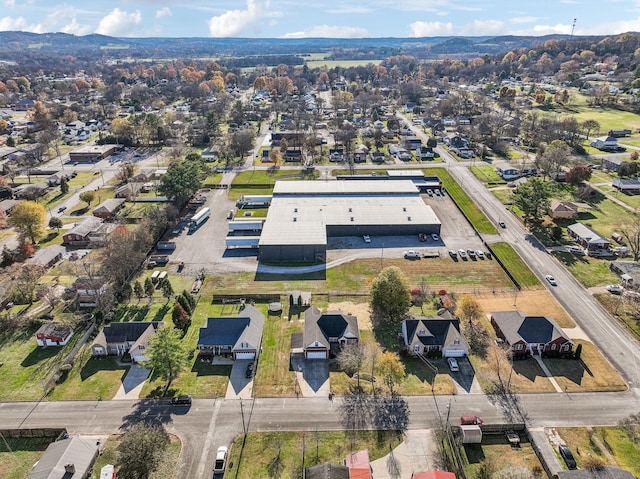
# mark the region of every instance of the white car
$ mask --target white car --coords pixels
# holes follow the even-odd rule
[[[226,446],[220,446],[217,450],[213,471],[214,474],[220,474],[225,472],[226,464],[228,449]]]
[[[620,285],[610,284],[606,286],[607,291],[608,291],[613,294],[621,294],[624,292],[624,288]]]
[[[467,258],[467,254],[465,250],[464,249],[460,249],[459,248],[458,253],[461,259],[462,258]]]
[[[371,239],[369,235],[363,235],[363,239],[365,243],[371,243]]]
[[[479,250],[478,251],[477,249],[476,254],[479,259],[484,259],[484,255],[483,251]]]
[[[413,250],[403,251],[403,255],[405,259],[418,259],[421,257],[419,253],[416,251]]]
[[[452,372],[458,372],[459,370],[459,366],[457,360],[454,358],[448,358],[447,360],[449,367]]]
[[[546,275],[545,278],[549,284],[553,286],[557,286],[557,282],[555,278],[551,275]]]

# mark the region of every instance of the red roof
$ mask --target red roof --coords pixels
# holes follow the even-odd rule
[[[457,479],[454,473],[444,471],[436,470],[431,470],[429,471],[413,473],[412,479]]]
[[[349,468],[349,479],[372,479],[371,472],[370,468]]]

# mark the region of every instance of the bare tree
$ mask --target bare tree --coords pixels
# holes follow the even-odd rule
[[[640,258],[640,219],[637,214],[633,216],[633,220],[619,226],[619,230],[621,235],[625,241],[625,244],[633,256],[634,261],[638,261]]]
[[[351,376],[357,373],[357,386],[360,391],[360,372],[365,360],[365,348],[363,344],[359,342],[354,343],[349,343],[343,346],[337,356],[337,362],[341,369],[347,374]]]

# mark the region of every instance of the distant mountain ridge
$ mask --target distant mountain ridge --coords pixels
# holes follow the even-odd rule
[[[516,48],[529,48],[549,40],[565,40],[569,39],[598,41],[606,36],[583,36],[557,35],[535,36],[456,36],[409,38],[364,38],[352,39],[318,38],[285,39],[271,38],[179,38],[169,37],[119,38],[96,34],[81,36],[63,33],[35,33],[15,31],[0,32],[0,59],[11,59],[18,51],[23,54],[50,53],[81,55],[94,55],[98,53],[114,58],[157,58],[176,57],[265,55],[304,54],[322,51],[330,52],[359,50],[373,53],[377,58],[401,54],[412,55],[419,59],[439,58],[446,56],[465,57],[506,52]]]

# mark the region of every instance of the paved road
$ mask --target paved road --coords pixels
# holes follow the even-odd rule
[[[620,373],[630,387],[640,387],[640,343],[627,332],[573,276],[564,266],[551,255],[546,250],[537,240],[471,172],[466,164],[458,162],[443,147],[436,147],[438,152],[444,160],[451,175],[477,204],[487,217],[497,225],[498,221],[505,221],[507,229],[498,228],[498,233],[503,240],[511,244],[531,269],[593,342]],[[548,273],[556,278],[559,286],[551,287],[543,277]],[[426,135],[418,128],[414,127],[408,119],[404,118],[405,123],[410,125],[419,137],[426,139]]]
[[[342,430],[339,411],[340,397],[331,402],[326,398],[304,398],[300,397],[245,400],[194,400],[192,407],[171,406],[167,403],[150,400],[31,402],[0,403],[0,429],[24,427],[66,427],[70,433],[95,434],[111,434],[119,431],[122,426],[141,420],[161,423],[171,432],[180,436],[184,447],[178,477],[206,478],[217,446],[229,443],[243,432],[243,422],[248,431]],[[519,397],[531,427],[556,426],[611,425],[640,407],[635,390],[622,393],[550,394],[523,395]],[[431,429],[446,419],[447,405],[450,404],[449,421],[454,425],[460,415],[474,414],[482,416],[488,423],[505,422],[502,409],[491,404],[484,395],[471,394],[462,396],[407,397],[411,415],[410,429]]]

